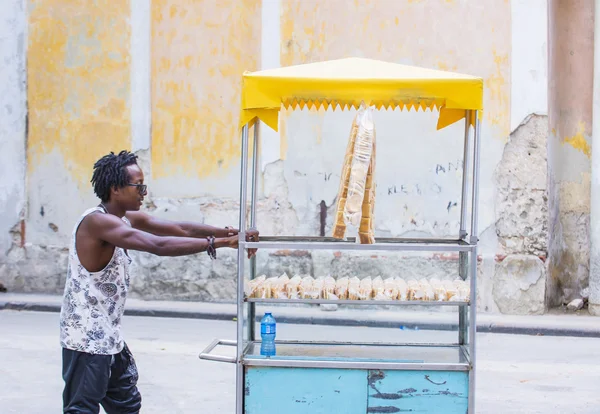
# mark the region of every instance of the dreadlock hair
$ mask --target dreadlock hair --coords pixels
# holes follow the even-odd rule
[[[110,197],[111,188],[121,188],[127,186],[129,177],[126,168],[127,166],[137,164],[137,156],[129,151],[123,150],[117,156],[111,151],[109,155],[104,156],[94,164],[94,170],[91,182],[94,188],[95,194],[100,198],[102,202],[107,202]]]

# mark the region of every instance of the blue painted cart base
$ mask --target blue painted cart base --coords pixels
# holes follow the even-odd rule
[[[406,412],[440,414],[465,414],[468,410],[468,371],[423,371],[377,370],[263,367],[247,366],[245,370],[245,414],[331,414],[402,413]]]

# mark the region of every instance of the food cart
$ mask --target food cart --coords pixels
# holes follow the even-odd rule
[[[241,121],[242,138],[237,295],[237,337],[236,341],[215,339],[201,354],[199,358],[236,364],[236,414],[307,413],[379,413],[412,412],[453,414],[475,412],[476,321],[477,221],[480,139],[480,120],[483,97],[483,82],[481,78],[360,58],[350,58],[247,73],[243,74]],[[450,239],[377,238],[375,244],[361,244],[350,238],[344,241],[327,237],[262,236],[260,242],[247,242],[244,229],[259,225],[256,218],[259,144],[258,119],[277,131],[280,108],[293,109],[306,107],[357,109],[362,101],[377,108],[439,109],[438,130],[464,119],[464,153],[459,234]],[[391,301],[318,299],[267,299],[247,297],[244,292],[244,280],[256,277],[255,257],[248,262],[244,251],[249,248],[274,249],[385,251],[458,252],[458,274],[471,287],[466,300],[444,302],[395,300]],[[260,355],[260,340],[255,331],[255,303],[284,303],[320,304],[457,306],[458,331],[456,341],[429,344],[354,342],[277,341],[277,355],[269,357]],[[235,357],[214,354],[214,349],[220,345],[235,347]],[[249,129],[254,124],[252,145],[251,178],[248,184],[249,150]],[[245,216],[250,197],[249,222]]]

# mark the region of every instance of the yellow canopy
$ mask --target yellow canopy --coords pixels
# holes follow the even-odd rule
[[[243,76],[241,126],[259,119],[277,131],[279,110],[283,105],[285,109],[309,106],[323,107],[336,109],[338,105],[343,109],[350,107],[358,108],[361,101],[379,108],[422,108],[438,108],[440,112],[437,128],[441,129],[458,121],[465,117],[465,110],[483,110],[483,78],[454,73],[360,58],[341,59],[254,72],[245,72]]]

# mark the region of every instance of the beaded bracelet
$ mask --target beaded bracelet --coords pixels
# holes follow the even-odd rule
[[[207,248],[207,253],[212,260],[216,259],[215,236],[210,236],[206,238],[209,242],[209,244]]]

